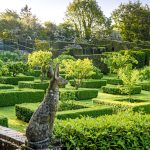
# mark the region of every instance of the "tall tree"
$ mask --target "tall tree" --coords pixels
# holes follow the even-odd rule
[[[124,40],[133,41],[140,40],[149,41],[150,39],[150,10],[148,6],[148,5],[143,6],[141,2],[139,1],[134,2],[128,1],[130,2],[126,4],[122,4],[122,2],[119,7],[112,13],[112,17],[115,23],[114,26],[117,30],[119,30],[124,39]]]
[[[91,37],[92,32],[99,26],[101,26],[104,22],[105,18],[101,9],[97,3],[96,0],[73,0],[73,2],[69,4],[69,6],[67,8],[66,15],[66,19],[70,21],[73,24],[76,31],[78,35],[78,37],[82,38],[86,38],[84,39],[89,40]]]

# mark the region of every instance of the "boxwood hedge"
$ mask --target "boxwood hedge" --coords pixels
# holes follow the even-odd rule
[[[138,84],[142,87],[142,90],[149,91],[150,91],[150,83],[142,83]]]
[[[122,91],[121,88],[126,88],[122,86],[108,85],[107,86],[103,86],[102,89],[104,93],[112,94],[119,95],[127,95],[126,91]],[[140,94],[141,92],[141,86],[133,86],[131,92],[131,94]]]
[[[82,118],[65,120],[60,121],[60,120],[56,122],[54,130],[54,133],[56,137],[61,139],[64,146],[67,149],[98,150],[129,150],[134,149],[139,150],[141,149],[146,150],[150,149],[150,116],[148,115],[143,115],[139,113],[135,113],[127,111],[128,112],[121,112],[115,115],[107,116],[102,116],[97,118],[83,117]]]
[[[120,79],[114,78],[105,78],[103,79],[107,81],[107,84],[118,85],[122,85],[123,83],[124,82]]]
[[[87,88],[89,89],[83,88],[81,88],[77,90],[73,89],[60,89],[60,100],[84,100],[89,99],[96,98],[98,94],[98,90],[96,89],[91,89]]]
[[[0,84],[0,89],[13,89],[15,87],[12,85],[4,84]]]
[[[13,106],[13,105],[27,102],[28,103],[34,102],[38,102],[42,100],[44,96],[44,91],[42,90],[37,90],[28,89],[24,90],[4,90],[6,91],[2,90],[0,92],[0,107],[9,106]]]
[[[33,81],[34,79],[34,77],[32,76],[18,76],[14,77],[0,77],[0,83],[7,84],[18,85],[18,81]]]
[[[49,85],[49,81],[45,82],[41,82],[29,81],[19,81],[18,83],[18,87],[21,88],[27,88],[38,89],[42,89],[46,91],[46,89],[47,89]]]
[[[107,106],[103,106],[99,107],[101,106],[95,107],[90,105],[84,104],[74,103],[74,104],[73,108],[74,110],[67,110],[63,108],[65,111],[62,110],[57,112],[57,119],[59,119],[63,120],[68,118],[72,118],[72,119],[83,116],[89,116],[96,117],[102,115],[108,114],[112,114],[113,112],[113,111],[112,107]],[[31,104],[21,104],[15,105],[15,109],[17,118],[22,120],[26,122],[30,122],[29,121],[33,113],[37,108],[39,105],[39,103],[32,103],[31,105],[33,106],[28,106]],[[67,105],[68,109],[72,109],[69,105],[68,107]],[[75,109],[74,109],[75,107],[77,108]]]
[[[0,116],[0,124],[1,126],[8,127],[8,119],[5,117]]]

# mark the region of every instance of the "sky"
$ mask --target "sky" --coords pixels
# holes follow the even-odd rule
[[[23,8],[26,4],[30,7],[33,14],[37,16],[41,21],[41,22],[50,21],[55,23],[58,24],[62,22],[65,16],[65,12],[69,3],[73,1],[74,0],[0,0],[0,12],[2,12],[6,9],[9,9],[14,10],[18,12],[20,12],[21,8]],[[123,3],[127,3],[129,0],[97,0],[98,3],[104,13],[106,17],[110,17],[112,11],[117,8],[120,4],[121,2]],[[142,0],[140,1],[144,4],[148,4],[150,7],[150,0]],[[133,1],[133,2],[136,0],[130,0]]]

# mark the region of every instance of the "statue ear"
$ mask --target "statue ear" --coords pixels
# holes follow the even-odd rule
[[[49,79],[50,78],[54,77],[54,75],[53,66],[51,62],[50,64],[48,74]]]
[[[56,80],[59,76],[59,63],[57,63],[56,65],[55,74],[54,72],[54,77]]]

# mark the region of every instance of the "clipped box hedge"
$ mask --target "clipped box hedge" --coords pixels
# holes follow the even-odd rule
[[[32,76],[18,76],[14,77],[0,77],[0,83],[5,84],[18,85],[18,81],[33,81],[34,79],[34,77]]]
[[[65,149],[72,149],[93,150],[149,150],[150,146],[150,116],[148,115],[144,115],[137,113],[130,112],[126,111],[127,112],[120,112],[120,113],[109,116],[103,116],[96,118],[85,117],[74,119],[64,120],[60,121],[60,120],[56,121],[55,127],[54,130],[54,134],[57,138],[61,139],[62,144],[65,146]]]
[[[124,88],[121,86],[109,85],[107,86],[103,86],[102,89],[104,93],[112,94],[119,95],[127,95],[127,93],[126,92],[121,90],[120,88]],[[141,86],[134,86],[133,88],[132,86],[131,94],[140,94],[141,92]]]
[[[0,84],[0,89],[13,89],[15,87],[12,85],[4,84]]]
[[[150,91],[150,83],[142,83],[138,84],[142,87],[142,90],[149,91]]]
[[[29,103],[38,102],[42,100],[44,96],[44,91],[42,90],[37,90],[27,89],[25,90],[4,90],[6,91],[2,90],[0,92],[0,107],[8,106],[12,106],[16,104],[25,103]]]
[[[60,100],[83,100],[95,98],[98,96],[98,90],[96,89],[89,89],[81,88],[77,90],[73,89],[60,89]]]
[[[86,108],[82,108],[74,110],[58,111],[56,115],[57,117],[57,119],[63,120],[69,118],[75,119],[76,118],[82,116],[87,116],[96,117],[107,114],[112,114],[113,112],[113,111],[112,107],[108,106],[96,107],[84,104],[77,104],[75,105],[80,105]],[[17,118],[26,122],[29,122],[30,119],[35,110],[38,108],[39,104],[40,103],[33,103],[31,104],[32,106],[27,105],[29,104],[21,104],[15,105],[15,109]]]
[[[94,79],[99,79],[103,78],[103,73],[100,73],[96,74],[96,73],[92,75],[91,78]]]
[[[123,81],[121,79],[113,78],[105,78],[103,79],[107,81],[107,84],[118,85],[123,85]]]
[[[0,124],[1,126],[8,127],[8,119],[5,117],[0,116]]]
[[[48,89],[49,83],[50,82],[42,82],[28,81],[19,81],[18,83],[18,87],[21,88],[27,88],[38,89],[42,89],[46,91],[47,87]]]

